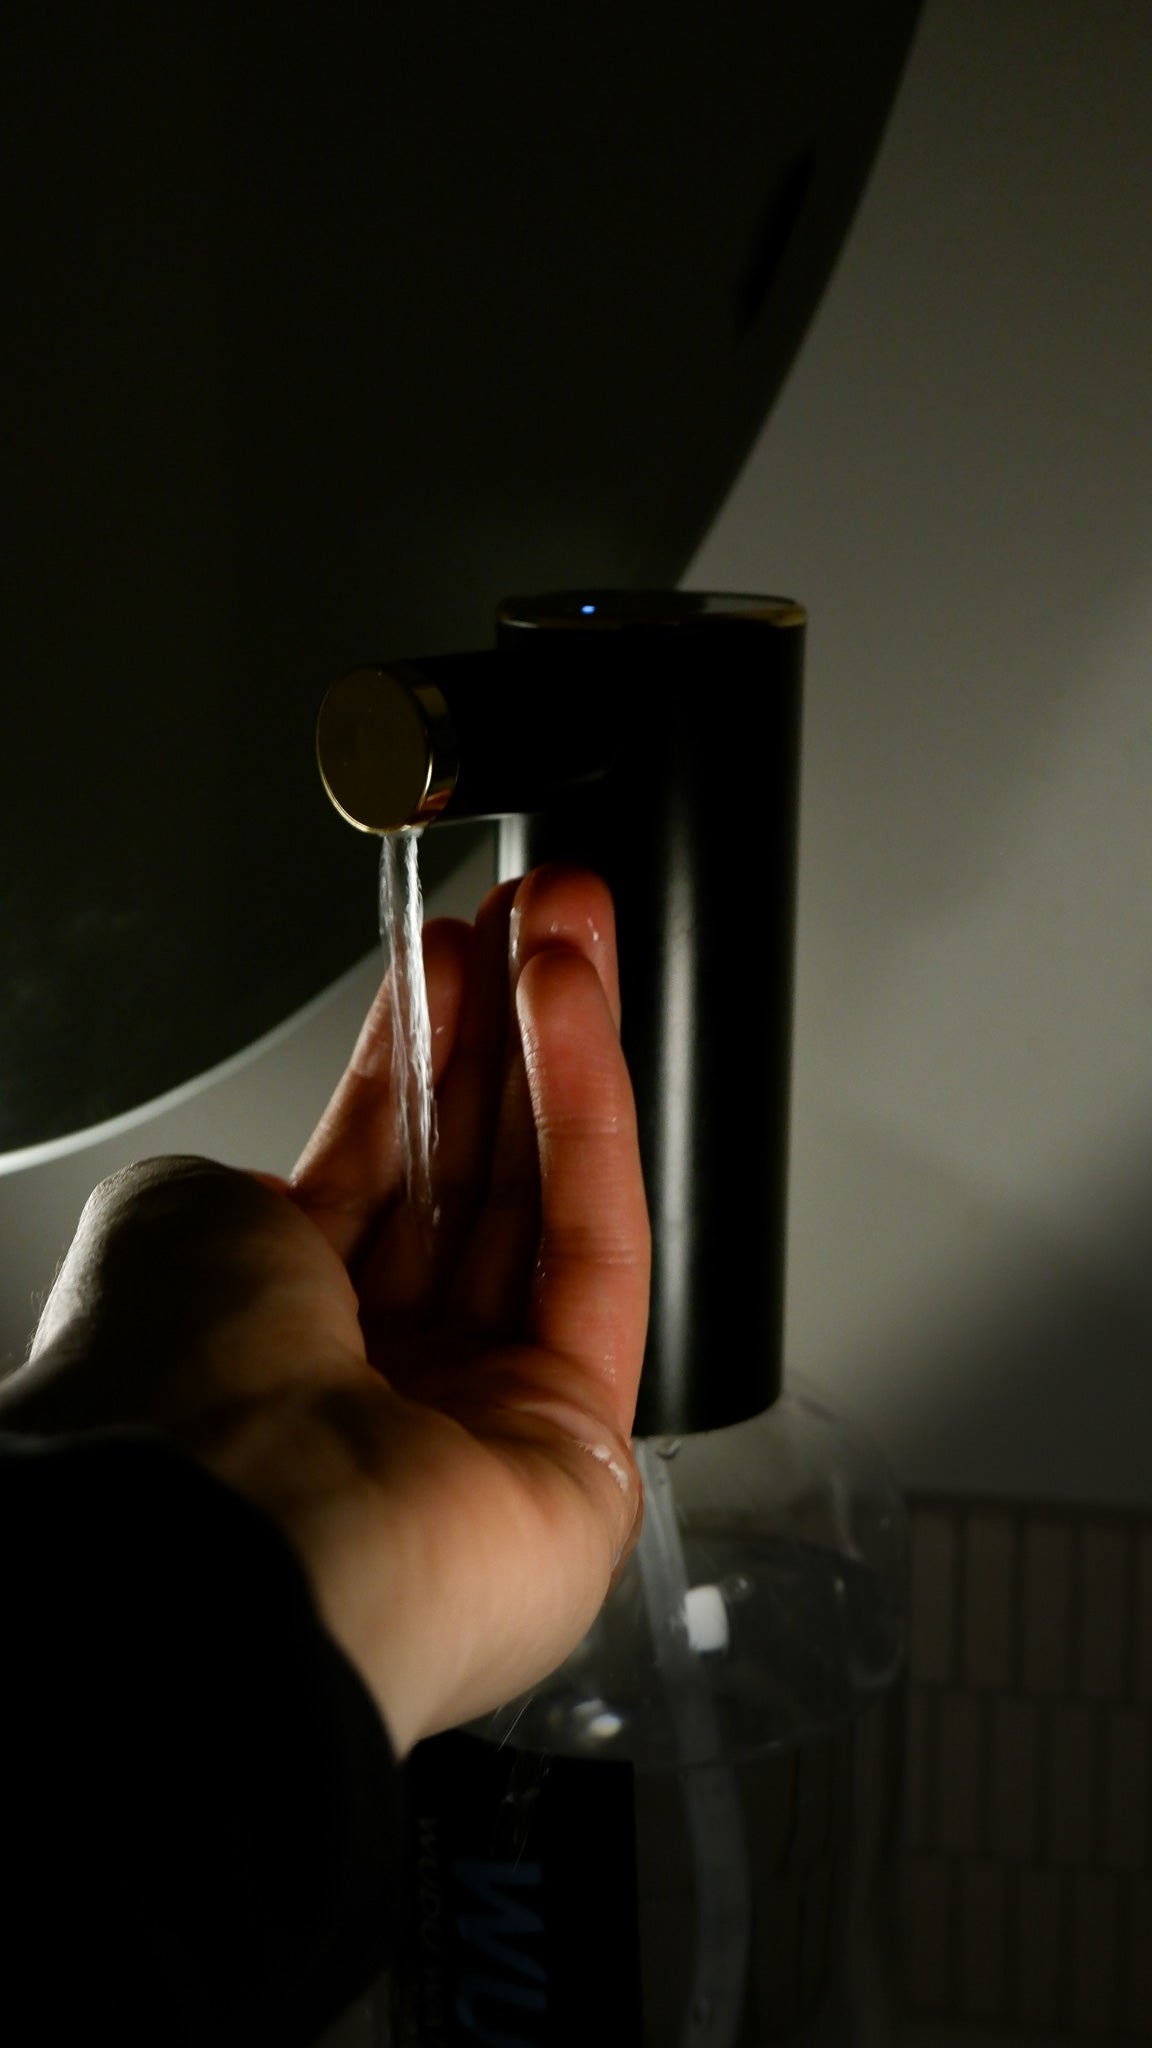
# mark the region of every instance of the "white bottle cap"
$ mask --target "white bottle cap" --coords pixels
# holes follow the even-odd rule
[[[729,1629],[726,1605],[720,1588],[712,1583],[691,1587],[685,1595],[684,1613],[690,1644],[695,1651],[702,1653],[726,1649],[729,1642]]]

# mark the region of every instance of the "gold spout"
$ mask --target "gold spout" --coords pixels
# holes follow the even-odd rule
[[[386,668],[360,668],[333,683],[325,697],[318,717],[316,744],[321,779],[334,806],[356,829],[380,835],[428,823],[442,811],[455,786],[459,764],[456,739],[448,709],[440,690],[418,667],[399,662]]]

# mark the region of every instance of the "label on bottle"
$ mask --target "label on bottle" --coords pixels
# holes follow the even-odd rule
[[[408,1926],[393,1969],[393,2023],[399,2048],[631,2048],[641,2035],[633,1769],[629,1762],[547,1756],[496,1746],[470,1734],[450,1733],[416,1746],[405,1767]]]

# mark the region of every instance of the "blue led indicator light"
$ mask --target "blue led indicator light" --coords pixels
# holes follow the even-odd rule
[[[585,604],[580,607],[582,613],[586,615],[594,614],[595,610],[595,606],[591,604]]]

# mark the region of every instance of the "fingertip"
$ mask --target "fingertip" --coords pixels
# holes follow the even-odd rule
[[[465,986],[471,970],[475,947],[475,934],[472,926],[464,920],[444,917],[432,921],[424,927],[423,944],[425,973],[434,1037],[453,1037]]]
[[[507,921],[518,891],[522,885],[521,878],[514,878],[497,883],[487,892],[481,902],[476,915],[475,923],[477,930],[494,922]]]
[[[578,1039],[586,1033],[590,1018],[609,1021],[616,1036],[616,1020],[595,963],[579,948],[558,940],[533,951],[521,964],[515,987],[516,1010],[521,1024],[537,1030],[542,1026],[565,1026]]]
[[[616,948],[615,910],[609,886],[594,871],[567,863],[547,863],[533,870],[517,886],[510,922],[510,965],[514,981],[518,981],[529,961],[548,950],[579,954],[593,966],[618,1024],[619,1020],[619,982]]]

